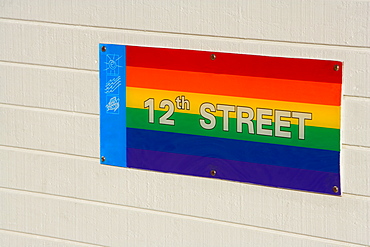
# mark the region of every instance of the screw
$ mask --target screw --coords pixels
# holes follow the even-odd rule
[[[333,69],[335,70],[333,71],[339,71],[340,67],[339,65],[334,65]]]
[[[334,193],[338,193],[339,192],[339,188],[337,186],[333,186],[333,188],[332,189]]]
[[[216,59],[216,55],[214,54],[213,54],[210,56],[211,60],[215,60]]]
[[[103,51],[101,52],[105,52],[106,50],[106,46],[102,46],[101,50]]]
[[[104,156],[101,156],[101,160],[103,163],[106,159]]]
[[[211,170],[210,172],[211,176],[215,176],[216,174],[216,170]]]

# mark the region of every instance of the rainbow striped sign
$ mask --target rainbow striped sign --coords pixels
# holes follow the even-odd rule
[[[340,195],[340,125],[342,70],[342,62],[334,61],[261,56],[240,54],[105,44],[100,44],[100,86],[101,148],[102,164],[237,181],[277,187]]]

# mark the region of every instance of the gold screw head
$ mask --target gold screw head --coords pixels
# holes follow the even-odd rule
[[[217,170],[211,170],[210,172],[211,176],[215,176],[217,172],[215,171]]]
[[[106,46],[102,46],[101,50],[103,51],[101,52],[105,52],[106,50]]]
[[[101,160],[103,163],[106,159],[104,156],[101,156]]]
[[[333,71],[339,71],[340,70],[340,66],[338,65],[334,65],[333,69],[335,70]]]
[[[333,186],[333,188],[332,188],[334,193],[338,193],[339,192],[339,188],[337,186]]]
[[[210,58],[212,59],[210,60],[215,60],[216,59],[216,55],[215,54],[211,54]]]

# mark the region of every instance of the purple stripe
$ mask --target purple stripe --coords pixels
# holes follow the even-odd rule
[[[127,148],[127,155],[128,167],[180,174],[223,179],[284,188],[302,190],[336,195],[340,195],[342,192],[334,193],[332,189],[334,185],[340,188],[340,179],[338,173],[334,173],[276,166],[237,161],[206,157],[146,150],[139,149]],[[216,174],[214,177],[210,175],[210,170],[216,170]]]

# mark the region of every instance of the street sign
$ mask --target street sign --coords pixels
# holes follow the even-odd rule
[[[100,125],[101,163],[110,165],[229,180],[292,189],[337,195],[341,195],[340,184],[340,121],[342,74],[342,62],[336,61],[263,56],[202,51],[104,44],[99,45],[100,60]]]

